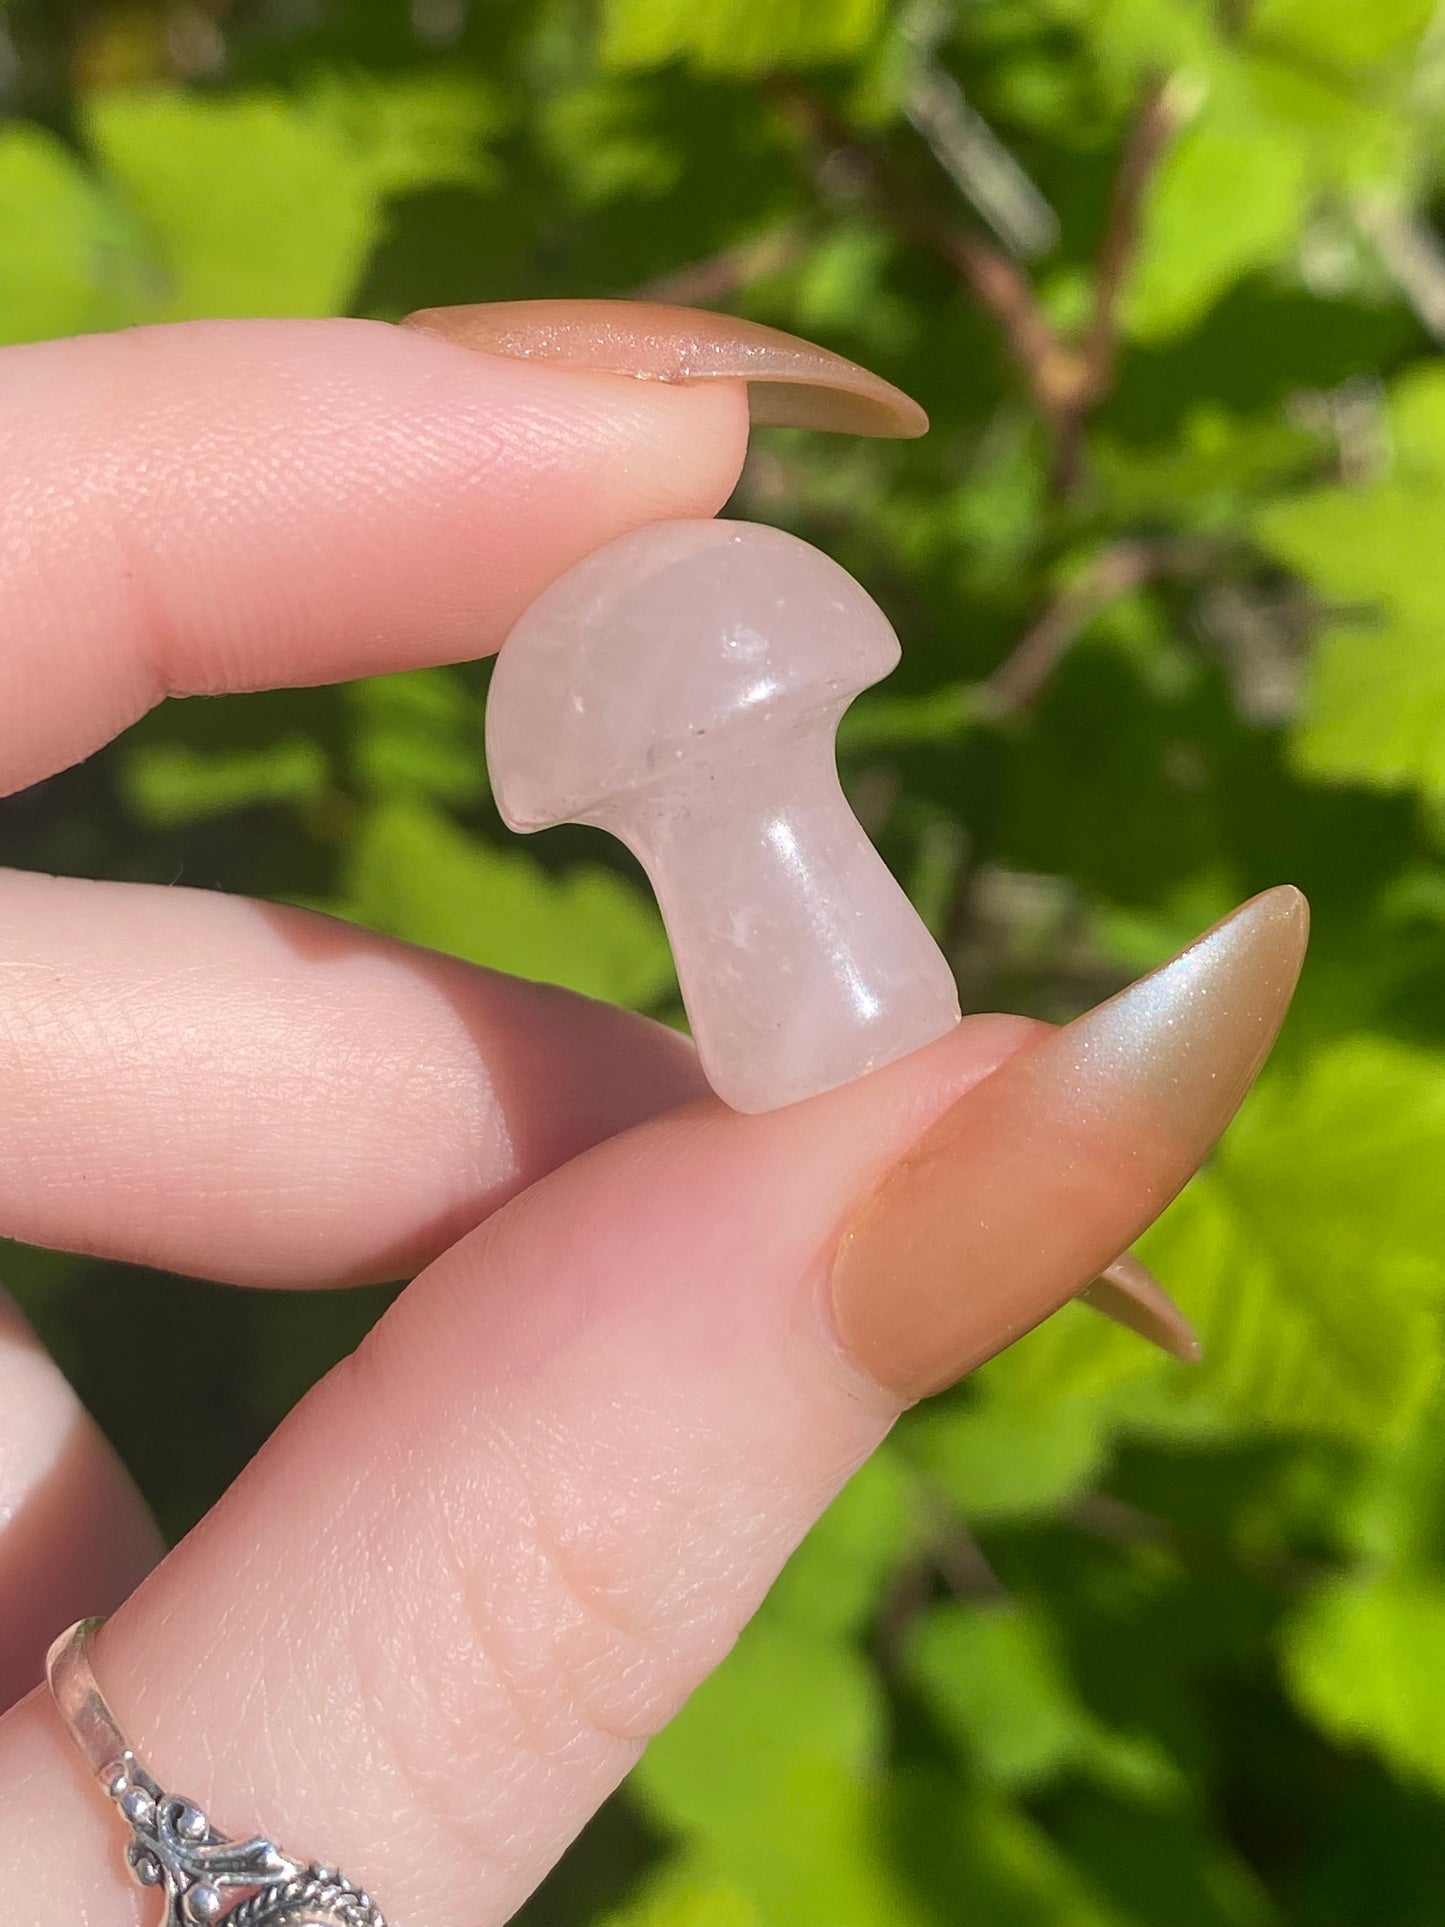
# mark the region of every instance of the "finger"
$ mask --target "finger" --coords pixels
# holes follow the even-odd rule
[[[378,323],[337,320],[192,323],[4,349],[0,364],[0,794],[88,754],[165,695],[312,683],[487,653],[545,583],[617,533],[655,518],[713,514],[731,490],[745,449],[746,401],[740,383],[685,388],[478,354],[427,335]]]
[[[411,1275],[517,1191],[596,1141],[704,1090],[691,1043],[658,1023],[548,987],[518,981],[302,911],[205,893],[0,872],[0,1106],[6,1118],[7,1155],[0,1165],[0,1236],[242,1283],[316,1285]]]
[[[117,1605],[160,1557],[160,1541],[139,1494],[75,1395],[8,1298],[0,1292],[0,1711],[39,1680],[45,1649],[56,1630],[102,1599]]]
[[[1298,967],[1303,922],[1289,891],[1250,906],[1156,976],[1042,1042],[1021,1019],[971,1020],[937,1045],[845,1089],[776,1113],[742,1118],[705,1103],[610,1140],[516,1199],[411,1287],[353,1360],[308,1397],[218,1509],[105,1629],[96,1663],[121,1721],[163,1782],[202,1800],[228,1833],[262,1829],[359,1877],[397,1919],[470,1927],[503,1921],[684,1695],[720,1659],[800,1533],[898,1413],[906,1387],[967,1366],[1075,1292],[1159,1210],[1217,1135],[1267,1049]],[[38,1699],[0,1725],[0,1890],[35,1927],[83,1917],[95,1927],[136,1921],[110,1816]],[[916,1289],[894,1265],[904,1251],[917,1267]]]
[[[260,1827],[364,1881],[392,1921],[475,1927],[502,1921],[693,1679],[716,1661],[773,1566],[898,1409],[819,1341],[815,1305],[799,1290],[848,1203],[948,1100],[1031,1033],[1024,1020],[972,1020],[937,1049],[812,1105],[744,1120],[707,1103],[608,1142],[523,1195],[415,1283],[354,1359],[308,1397],[214,1512],[109,1626],[96,1665],[115,1709],[150,1768],[237,1834]],[[0,1720],[0,1888],[16,1927],[139,1927],[146,1914],[119,1873],[116,1823],[37,1699]]]
[[[242,1283],[321,1285],[411,1275],[516,1192],[586,1147],[705,1090],[693,1047],[672,1030],[602,1004],[474,968],[293,909],[192,892],[0,872],[0,925],[13,933],[0,972],[0,1096],[17,1148],[0,1178],[0,1236]],[[1086,1294],[1096,1308],[1188,1357],[1195,1343],[1185,1321],[1138,1260],[1126,1255]]]

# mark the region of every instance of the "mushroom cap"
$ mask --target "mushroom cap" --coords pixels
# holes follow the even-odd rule
[[[713,755],[733,732],[782,726],[807,716],[838,716],[858,692],[884,678],[899,662],[899,643],[883,612],[840,565],[794,535],[761,524],[718,520],[661,522],[624,535],[587,557],[542,593],[515,625],[501,651],[488,698],[487,750],[494,794],[508,826],[523,832],[588,817],[613,800],[657,783],[690,760]]]

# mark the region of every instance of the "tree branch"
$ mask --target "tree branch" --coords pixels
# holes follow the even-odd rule
[[[1096,267],[1093,313],[1084,339],[1084,351],[1095,399],[1101,398],[1112,384],[1118,356],[1118,307],[1138,247],[1145,198],[1155,172],[1183,118],[1180,89],[1168,80],[1158,79],[1147,89],[1122,155]]]
[[[1015,156],[968,100],[961,87],[937,57],[955,22],[945,0],[912,0],[901,21],[901,33],[917,64],[905,94],[904,111],[915,131],[926,141],[940,167],[1011,254],[1027,259],[1047,252],[1059,242],[1059,221],[1052,207]]]
[[[790,266],[803,251],[803,236],[791,225],[784,225],[635,287],[632,299],[667,302],[690,306],[712,306],[732,299],[752,281]]]
[[[1445,251],[1427,219],[1413,212],[1403,201],[1385,194],[1359,195],[1351,205],[1356,224],[1375,249],[1422,324],[1437,344],[1445,343]]]
[[[809,144],[823,153],[814,171],[824,185],[829,158],[844,156],[864,189],[898,233],[948,263],[979,304],[994,317],[1053,443],[1052,477],[1057,493],[1068,494],[1079,479],[1084,432],[1090,416],[1113,388],[1119,351],[1118,307],[1137,248],[1145,199],[1155,170],[1184,114],[1181,90],[1162,78],[1147,88],[1121,158],[1096,267],[1094,299],[1088,323],[1078,338],[1056,328],[1042,307],[1029,276],[1015,260],[976,229],[939,214],[886,147],[844,123],[825,99],[803,86],[789,84],[773,90],[780,107]]]
[[[1081,462],[1083,434],[1090,414],[1110,395],[1116,377],[1119,349],[1119,305],[1138,249],[1145,201],[1152,178],[1184,116],[1181,89],[1162,77],[1151,83],[1141,102],[1119,164],[1104,233],[1097,256],[1092,311],[1081,341],[1078,388],[1062,413],[1056,437],[1055,487],[1065,494],[1076,484]]]
[[[820,155],[814,174],[822,176],[829,156],[843,155],[873,201],[897,232],[947,263],[1000,325],[1005,342],[1041,414],[1053,421],[1076,376],[1077,353],[1054,328],[1041,308],[1027,274],[1007,254],[980,233],[939,216],[883,146],[846,125],[823,98],[802,86],[789,84],[773,90],[779,105],[797,130]]]
[[[1300,1556],[1285,1548],[1256,1551],[1159,1516],[1097,1489],[1079,1496],[1063,1515],[1065,1522],[1090,1537],[1127,1549],[1147,1544],[1168,1549],[1188,1566],[1231,1564],[1266,1585],[1292,1593],[1314,1588],[1337,1571],[1323,1561]]]
[[[996,719],[1011,716],[1033,705],[1054,671],[1092,620],[1107,606],[1129,592],[1164,577],[1199,574],[1220,558],[1221,544],[1200,538],[1181,537],[1156,540],[1124,540],[1105,548],[1075,581],[1062,590],[1028,629],[1007,658],[982,685],[978,695],[983,709]]]

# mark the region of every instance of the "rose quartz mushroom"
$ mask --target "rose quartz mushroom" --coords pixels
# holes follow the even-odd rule
[[[767,1111],[839,1085],[943,1035],[960,1017],[955,986],[942,954],[850,811],[837,778],[833,737],[847,703],[897,665],[900,645],[880,609],[838,564],[797,538],[768,526],[714,521],[661,523],[621,537],[587,558],[544,592],[510,632],[493,675],[487,719],[488,759],[498,806],[511,828],[527,832],[569,821],[598,825],[625,841],[644,865],[660,901],[702,1066],[718,1095],[739,1111]]]

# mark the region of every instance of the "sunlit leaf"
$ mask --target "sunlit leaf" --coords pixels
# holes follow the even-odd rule
[[[1267,1079],[1228,1134],[1212,1168],[1186,1191],[1141,1247],[1152,1265],[1175,1289],[1204,1341],[1204,1364],[1190,1368],[1161,1364],[1133,1338],[1072,1307],[991,1366],[986,1374],[1001,1396],[1031,1404],[1071,1397],[1118,1398],[1118,1409],[1166,1427],[1271,1426],[1373,1442],[1399,1439],[1419,1417],[1441,1366],[1441,1313],[1445,1305],[1445,1193],[1434,1179],[1445,1152],[1445,1074],[1435,1054],[1362,1040],[1317,1053],[1306,1070]]]
[[[1141,246],[1127,292],[1125,314],[1129,328],[1139,339],[1158,340],[1187,330],[1242,275],[1276,262],[1292,247],[1304,212],[1311,178],[1306,154],[1280,127],[1253,111],[1235,90],[1223,89],[1214,92],[1165,158],[1149,194]]]
[[[978,1921],[992,1927],[1136,1927],[1132,1917],[1118,1912],[1059,1847],[1054,1837],[1018,1800],[998,1794],[983,1784],[937,1773],[897,1773],[891,1797],[899,1863],[930,1905],[929,1922]]]
[[[483,707],[450,669],[432,669],[369,679],[351,686],[347,693],[355,718],[349,751],[359,782],[374,795],[394,797],[420,795],[456,805],[476,802],[487,790],[483,749]]]
[[[506,115],[494,91],[475,77],[460,70],[434,70],[379,78],[331,73],[321,75],[301,98],[307,116],[339,133],[360,172],[376,193],[395,193],[415,188],[448,185],[478,187],[493,181],[493,169],[481,143],[503,127]]]
[[[757,1904],[765,1920],[822,1919],[843,1927],[921,1927],[925,1916],[894,1883],[887,1864],[876,1786],[882,1719],[877,1688],[860,1656],[831,1641],[768,1619],[750,1627],[729,1659],[648,1750],[630,1783],[653,1821],[678,1834]]]
[[[1401,1775],[1445,1789],[1445,1671],[1440,1664],[1445,1648],[1445,1584],[1381,1578],[1349,1579],[1321,1589],[1298,1617],[1284,1647],[1291,1688],[1307,1713],[1340,1742],[1373,1746]]]
[[[1267,546],[1306,578],[1338,613],[1328,625],[1315,661],[1295,746],[1302,766],[1315,774],[1391,787],[1411,784],[1445,796],[1445,597],[1437,561],[1445,525],[1445,372],[1430,366],[1399,383],[1387,418],[1395,456],[1390,472],[1361,487],[1331,486],[1276,502],[1261,512],[1257,527]]]
[[[706,1867],[685,1860],[665,1868],[662,1873],[648,1880],[640,1893],[622,1907],[603,1916],[598,1927],[768,1927],[755,1902]]]
[[[1416,1429],[1389,1450],[1373,1454],[1355,1478],[1339,1516],[1340,1535],[1374,1571],[1433,1582],[1445,1582],[1445,1404],[1444,1387],[1437,1383],[1428,1408]]]
[[[0,278],[0,344],[121,325],[145,311],[149,268],[143,236],[112,195],[53,134],[34,125],[13,122],[0,129],[0,233],[3,237],[4,263]]]
[[[382,227],[384,198],[399,189],[482,178],[478,139],[492,124],[491,98],[474,84],[444,80],[347,83],[335,76],[306,97],[264,92],[211,96],[167,92],[104,94],[91,105],[88,129],[99,155],[151,237],[165,277],[154,318],[332,313],[344,309]]]
[[[377,197],[340,130],[276,95],[254,95],[215,99],[168,94],[103,96],[92,109],[90,134],[109,171],[145,223],[163,264],[167,283],[156,317],[331,313],[344,305],[378,230]]]
[[[956,1736],[987,1780],[1004,1789],[1035,1789],[1070,1771],[1090,1776],[1143,1800],[1179,1800],[1187,1783],[1155,1742],[1108,1731],[1090,1711],[1069,1679],[1047,1629],[1025,1610],[1010,1606],[954,1607],[936,1607],[916,1628],[911,1653],[912,1672],[937,1717]]]
[[[327,757],[314,741],[294,736],[265,749],[198,752],[181,743],[158,743],[135,747],[123,765],[125,797],[139,819],[160,828],[186,824],[231,811],[266,804],[306,805],[319,801],[329,788],[330,771]]]
[[[673,984],[669,949],[657,913],[637,889],[601,867],[581,867],[554,879],[529,855],[497,849],[471,838],[425,803],[395,801],[379,807],[366,818],[350,851],[346,900],[352,915],[375,928],[511,974],[558,983],[585,994],[645,1007],[654,1004]]]
[[[1089,1399],[1056,1398],[1027,1411],[980,1396],[960,1407],[922,1407],[903,1430],[902,1448],[971,1521],[1024,1518],[1052,1511],[1093,1481],[1107,1455],[1107,1416]]]
[[[1251,37],[1260,44],[1286,47],[1309,60],[1331,62],[1341,70],[1341,78],[1348,78],[1364,64],[1409,51],[1437,12],[1433,0],[1372,0],[1365,6],[1354,0],[1261,0],[1250,11],[1248,22]]]
[[[768,1613],[785,1615],[818,1636],[862,1633],[876,1612],[897,1570],[923,1541],[925,1524],[918,1489],[902,1460],[887,1447],[865,1464],[824,1514],[784,1570],[769,1601]]]
[[[635,83],[618,78],[603,82],[581,85],[559,94],[548,102],[538,130],[547,147],[556,157],[579,205],[596,208],[629,195],[655,200],[676,186],[682,160],[676,149],[650,131],[638,109]]]
[[[882,16],[882,0],[604,0],[601,51],[604,63],[616,68],[649,68],[683,56],[706,70],[743,73],[836,60],[857,52],[868,40]]]

